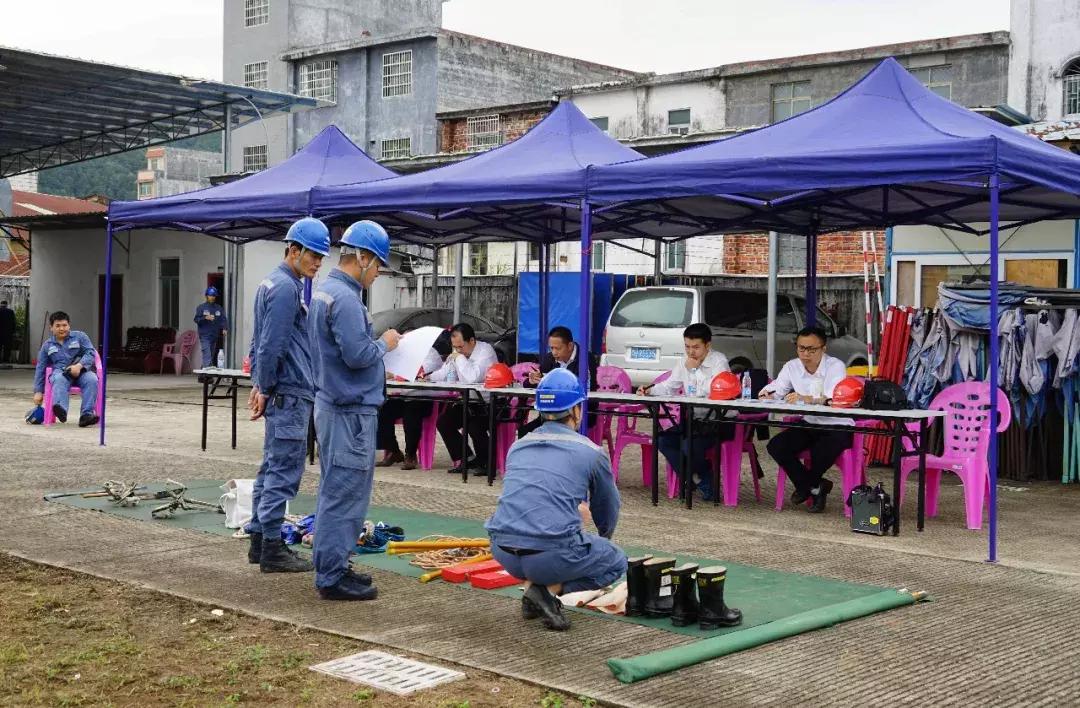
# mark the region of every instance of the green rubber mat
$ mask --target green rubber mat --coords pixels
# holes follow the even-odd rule
[[[703,631],[695,627],[673,627],[666,618],[656,619],[607,615],[585,608],[569,608],[583,613],[701,638],[737,632],[805,613],[884,592],[895,592],[878,586],[840,581],[804,574],[786,572],[701,557],[679,555],[677,560],[703,565],[724,565],[729,570],[724,592],[726,603],[743,611],[744,622],[737,627]],[[150,511],[164,502],[144,501],[134,507],[118,507],[105,498],[83,498],[78,495],[52,498],[46,495],[48,500],[149,523],[196,530],[221,536],[231,536],[235,530],[225,528],[223,515],[208,511],[179,511],[169,519],[153,519]],[[412,539],[435,534],[463,537],[486,537],[482,523],[472,520],[397,508],[372,505],[367,518],[404,528],[407,538]],[[409,564],[407,556],[377,554],[355,554],[353,562],[410,577],[418,577],[426,571]],[[187,497],[215,503],[222,493],[220,481],[198,480],[189,483]],[[290,513],[309,514],[315,510],[315,497],[300,494],[290,505]],[[626,548],[627,555],[673,555],[661,550],[639,548]],[[492,591],[510,597],[521,597],[521,591],[516,586]],[[146,492],[155,492],[165,487],[160,483],[146,483]],[[472,591],[477,591],[466,583],[455,586]]]

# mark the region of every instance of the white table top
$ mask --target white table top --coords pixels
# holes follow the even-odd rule
[[[466,391],[464,390],[476,391],[485,390],[481,384],[469,384],[454,382],[404,381],[406,382],[387,380],[386,387],[390,389],[417,390],[450,391]]]
[[[193,373],[197,375],[207,375],[251,379],[251,374],[240,369],[231,369],[212,367],[195,369]]]

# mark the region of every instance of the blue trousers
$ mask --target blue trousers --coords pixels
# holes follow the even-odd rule
[[[492,538],[491,552],[493,556],[512,576],[542,585],[562,584],[562,593],[604,588],[613,583],[626,572],[626,554],[608,539],[594,534],[584,532],[569,546],[541,551],[535,554],[520,556],[505,551],[498,544],[497,538]]]
[[[253,515],[249,529],[270,538],[279,537],[287,502],[296,496],[305,467],[305,458],[307,451],[307,432],[313,403],[290,395],[284,395],[280,397],[281,406],[277,404],[279,397],[273,395],[268,401],[265,412],[265,430],[263,454],[263,462],[258,472],[253,489]]]
[[[317,501],[313,553],[317,587],[323,588],[335,585],[349,568],[349,558],[362,531],[370,500],[374,471],[376,434],[378,419],[376,414],[349,411],[345,409],[317,406],[315,412],[316,433],[320,444],[320,478]]]
[[[200,333],[200,341],[202,357],[202,367],[212,367],[216,366],[216,353],[217,333],[207,336]]]
[[[54,370],[51,377],[52,391],[52,400],[54,405],[60,405],[66,412],[69,408],[70,389],[74,386],[81,388],[81,397],[80,414],[86,414],[94,413],[98,390],[98,378],[93,371],[83,370],[76,381],[72,382],[64,376],[62,371]]]

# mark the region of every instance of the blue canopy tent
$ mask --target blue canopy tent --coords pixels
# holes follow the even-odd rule
[[[183,194],[141,201],[113,202],[109,207],[107,226],[105,312],[104,332],[108,332],[110,324],[112,250],[114,233],[138,229],[160,229],[181,230],[204,234],[235,244],[282,237],[293,221],[311,214],[311,193],[315,187],[384,179],[396,174],[370,158],[335,126],[329,126],[312,139],[307,145],[282,163],[236,181]],[[105,398],[108,363],[108,336],[102,344],[103,371],[101,381],[102,413],[100,423],[100,444],[105,445]]]
[[[425,172],[374,182],[315,189],[313,199],[316,215],[328,221],[346,221],[362,215],[378,219],[396,239],[427,244],[445,245],[467,241],[534,241],[541,246],[540,260],[538,341],[545,342],[549,309],[548,284],[548,248],[553,242],[582,239],[581,315],[577,338],[586,343],[590,340],[590,274],[589,207],[584,201],[587,173],[591,166],[641,158],[640,154],[602,132],[571,102],[563,102],[519,139],[462,161]]]
[[[599,216],[596,229],[617,231],[627,226],[680,238],[750,228],[808,235],[808,318],[812,320],[817,234],[828,231],[927,223],[990,237],[990,309],[999,312],[999,227],[1004,219],[1007,228],[1037,221],[1080,217],[1080,158],[960,107],[926,89],[891,57],[830,102],[780,123],[713,144],[653,158],[595,168],[590,172],[588,199]],[[989,560],[997,560],[997,439],[991,435],[990,468]],[[996,380],[999,363],[997,317],[992,320],[989,379]],[[991,418],[997,419],[997,398],[991,395]],[[988,222],[988,229],[976,229],[971,222]]]

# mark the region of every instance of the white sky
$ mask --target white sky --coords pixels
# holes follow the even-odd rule
[[[634,70],[668,72],[707,67],[732,62],[779,57],[962,34],[1008,29],[1009,0],[681,0],[669,3],[659,0],[449,0],[444,7],[444,26],[454,30]],[[0,45],[212,79],[221,78],[222,32],[222,0],[185,0],[179,3],[139,0],[10,0],[0,3]]]

